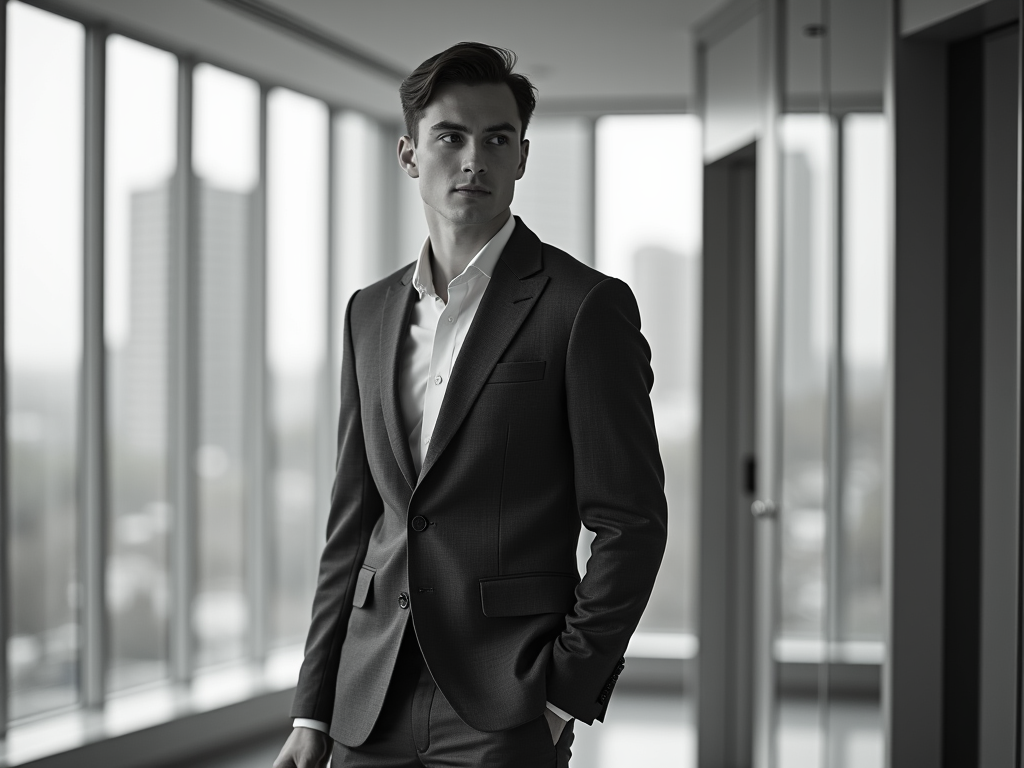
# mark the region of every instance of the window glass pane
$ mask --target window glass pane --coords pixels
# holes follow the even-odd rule
[[[596,262],[598,270],[625,280],[631,286],[639,304],[644,334],[651,346],[655,379],[652,397],[661,452],[665,467],[670,521],[668,547],[650,603],[640,625],[640,631],[688,633],[694,632],[695,566],[699,387],[701,199],[702,167],[699,120],[692,115],[663,116],[612,116],[600,118],[596,126]],[[638,193],[637,147],[672,146],[675,165],[673,174],[642,172],[642,195]]]
[[[307,628],[321,532],[316,531],[316,446],[319,390],[317,385],[325,357],[327,244],[326,231],[328,173],[327,152],[329,117],[324,103],[283,89],[276,89],[268,97],[268,172],[267,352],[270,407],[272,539],[272,573],[269,599],[270,641],[273,645],[302,641]]]
[[[398,260],[384,250],[384,194],[383,181],[397,165],[389,135],[379,123],[359,113],[342,111],[333,118],[332,127],[335,148],[333,173],[335,194],[332,214],[334,229],[332,256],[334,260],[335,294],[336,361],[340,364],[342,353],[342,327],[347,304],[353,293],[416,258],[423,239],[419,238],[410,252],[400,254]],[[331,386],[337,388],[339,374],[335,370]],[[416,206],[415,216],[422,220],[421,206]],[[393,212],[389,211],[388,223],[393,223]],[[415,181],[407,178],[408,185],[415,186]],[[423,222],[423,237],[427,235]]]
[[[591,203],[591,186],[593,155],[590,120],[581,118],[535,118],[529,125],[526,136],[531,141],[526,173],[516,184],[515,197],[512,209],[542,240],[562,249],[586,263],[592,263],[590,229],[592,224]]]
[[[831,202],[833,198],[830,162],[832,124],[826,115],[784,115],[781,126],[783,201],[783,303],[782,375],[781,600],[783,649],[794,649],[793,641],[816,641],[823,638],[826,596],[825,583],[827,476],[828,372],[832,338],[831,271],[832,257]]]
[[[246,652],[246,639],[250,624],[245,579],[246,506],[245,502],[247,413],[253,404],[248,358],[252,313],[249,305],[254,226],[254,196],[259,174],[259,87],[255,82],[208,65],[197,65],[194,74],[194,103],[193,168],[196,178],[199,239],[198,289],[198,412],[196,470],[198,514],[198,574],[193,616],[199,666],[239,658]]]
[[[110,635],[109,685],[112,690],[161,678],[167,674],[169,590],[167,545],[171,511],[168,492],[169,270],[171,262],[172,186],[175,168],[176,60],[171,54],[116,35],[107,44],[105,288],[105,338],[108,358],[109,552],[106,572]]]
[[[840,636],[848,640],[881,640],[884,609],[882,586],[883,497],[885,470],[885,372],[889,354],[889,249],[887,241],[886,120],[882,114],[854,114],[844,118],[843,163],[844,342],[843,465],[838,617]]]
[[[82,241],[84,32],[80,25],[15,1],[7,4],[6,244],[6,366],[8,393],[9,508],[2,512],[9,515],[10,631],[7,648],[10,677],[10,712],[15,718],[76,702],[79,634],[76,541],[77,425],[79,421],[78,383],[82,329]]]

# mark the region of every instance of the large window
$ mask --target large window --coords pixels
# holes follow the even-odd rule
[[[115,35],[107,43],[105,323],[109,467],[109,553],[106,568],[110,637],[109,685],[114,690],[167,675],[170,586],[168,574],[168,533],[174,514],[169,501],[169,272],[172,262],[173,181],[176,158],[175,134],[177,61],[171,54]]]
[[[7,7],[7,64],[5,304],[8,478],[9,573],[0,575],[10,598],[10,632],[6,645],[9,670],[10,715],[15,718],[74,703],[78,697],[78,663],[80,646],[77,474],[80,414],[78,392],[82,331],[82,242],[84,33],[80,25],[13,1]]]
[[[577,117],[541,118],[532,120],[525,136],[531,143],[525,176],[517,182],[512,210],[545,242],[551,243],[586,263],[593,263],[592,228],[593,141],[591,120]]]
[[[251,297],[254,260],[259,255],[256,247],[255,194],[259,178],[259,126],[260,94],[258,85],[251,80],[202,63],[194,71],[194,126],[193,169],[196,179],[198,239],[197,286],[198,420],[194,463],[196,475],[198,566],[193,618],[200,666],[235,659],[244,655],[252,618],[246,590],[247,560],[246,447],[253,426],[247,418],[258,407],[252,385],[252,326],[258,320]]]
[[[9,720],[44,714],[135,686],[252,671],[245,661],[266,661],[267,680],[293,681],[299,645],[305,636],[332,472],[325,439],[336,422],[324,384],[337,388],[337,371],[328,371],[329,306],[341,308],[351,291],[389,271],[397,260],[383,214],[401,207],[393,181],[393,127],[352,112],[337,112],[333,125],[325,103],[199,62],[192,70],[190,89],[176,55],[119,35],[94,34],[102,50],[87,52],[83,25],[14,0],[6,4],[5,349],[8,466],[7,571],[0,577],[11,600],[0,689],[9,695]],[[102,183],[102,204],[86,197],[86,119],[89,108],[103,134],[103,164],[89,180]],[[92,417],[83,376],[83,349],[103,350],[88,368],[102,374],[105,422]],[[106,605],[86,599],[83,562],[102,554]],[[88,277],[102,275],[102,323],[86,323]],[[169,716],[151,695],[164,689],[147,686],[137,722]],[[334,146],[335,241],[328,243],[329,148]],[[102,243],[101,260],[85,260],[85,231]],[[334,258],[336,280],[327,282],[329,258]],[[259,689],[246,685],[235,685],[240,697]],[[119,712],[134,698],[117,697]]]
[[[272,506],[272,577],[270,585],[270,641],[274,646],[303,640],[307,626],[319,551],[315,504],[318,480],[329,484],[329,478],[317,478],[317,431],[321,391],[318,385],[325,360],[326,332],[327,199],[329,114],[323,103],[284,89],[274,89],[268,97],[267,324],[267,369],[269,390],[271,455],[270,472],[270,502]]]
[[[699,382],[701,202],[702,164],[699,121],[691,115],[661,116],[610,116],[599,119],[596,126],[596,261],[598,270],[623,279],[631,286],[639,304],[644,334],[651,346],[655,383],[651,394],[666,477],[669,512],[669,542],[655,589],[640,625],[641,632],[694,633],[697,507]],[[652,173],[638,164],[638,147],[672,146],[674,163],[672,173]]]

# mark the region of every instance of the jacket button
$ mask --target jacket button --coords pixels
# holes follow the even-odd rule
[[[405,592],[401,592],[398,598],[398,604],[401,609],[408,609],[410,602],[409,595]]]
[[[420,532],[424,531],[427,527],[428,523],[425,517],[418,515],[413,518],[411,522],[411,526],[415,532]]]

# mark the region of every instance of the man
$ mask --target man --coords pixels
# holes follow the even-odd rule
[[[400,91],[408,132],[398,143],[398,163],[418,182],[430,235],[415,263],[353,295],[346,313],[336,476],[311,623],[293,709],[294,727],[274,768],[320,768],[333,753],[333,768],[448,766],[518,768],[568,764],[573,720],[601,721],[623,661],[623,653],[646,605],[665,547],[666,513],[662,470],[649,394],[653,379],[636,303],[626,284],[600,274],[537,238],[508,208],[526,167],[530,143],[523,138],[535,104],[535,88],[514,70],[514,53],[476,43],[461,43],[427,60],[404,81]],[[575,556],[581,523],[596,534],[584,579],[578,576]]]

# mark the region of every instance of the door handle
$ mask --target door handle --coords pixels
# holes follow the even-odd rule
[[[750,510],[752,515],[758,519],[772,519],[776,517],[778,510],[776,505],[771,499],[759,499],[752,502]]]

